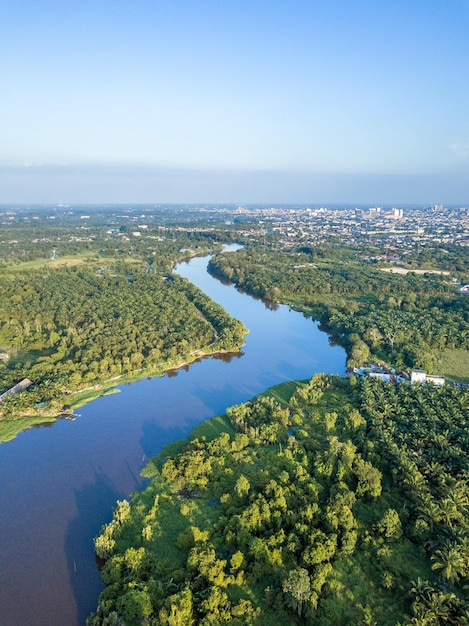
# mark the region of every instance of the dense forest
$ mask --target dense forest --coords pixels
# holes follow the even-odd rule
[[[386,272],[372,264],[359,262],[357,253],[340,247],[285,251],[273,246],[266,248],[257,243],[235,253],[214,256],[210,263],[210,271],[231,281],[250,292],[271,301],[288,303],[322,321],[341,339],[348,351],[350,366],[359,366],[373,359],[383,360],[398,368],[415,367],[435,371],[440,365],[439,356],[444,349],[469,349],[469,299],[459,294],[454,284],[447,276],[429,273],[417,275],[413,273],[401,274]]]
[[[0,394],[25,378],[33,383],[26,391],[4,398],[0,406],[0,439],[7,439],[32,423],[64,413],[120,381],[150,374],[158,374],[208,353],[239,350],[247,330],[242,323],[232,318],[219,306],[186,280],[173,273],[172,268],[176,261],[222,247],[213,240],[221,234],[211,231],[205,235],[157,226],[142,238],[130,241],[126,234],[130,229],[114,229],[107,237],[97,215],[88,234],[78,241],[73,228],[64,224],[28,227],[8,227],[1,230],[0,248],[3,252],[4,266],[0,278],[2,305],[0,309],[0,350],[6,358],[0,361]],[[36,236],[30,243],[31,232]]]
[[[5,368],[2,372],[5,387],[16,379],[27,376],[36,383],[32,390],[6,400],[1,407],[5,416],[19,410],[21,403],[31,406],[36,402],[63,397],[62,391],[74,389],[137,370],[154,368],[160,364],[173,365],[190,359],[195,352],[205,350],[220,351],[238,348],[247,330],[241,323],[230,318],[223,310],[187,281],[175,275],[164,277],[135,272],[132,276],[98,274],[94,271],[71,268],[51,271],[45,276],[36,274],[2,282],[2,290],[6,297],[6,305],[0,310],[0,329],[2,342],[31,356],[18,368]]]
[[[288,383],[197,427],[188,441],[170,445],[143,470],[150,480],[146,490],[118,503],[112,520],[94,541],[106,585],[96,612],[88,620],[89,626],[224,624],[281,625],[285,624],[418,626],[469,624],[469,504],[468,427],[469,392],[462,385],[439,388],[317,375],[309,382]],[[244,249],[212,257],[210,272],[274,303],[283,302],[322,322],[347,349],[349,367],[376,360],[398,369],[418,367],[438,374],[451,356],[457,362],[450,381],[469,382],[469,299],[457,290],[469,267],[464,248],[456,245],[403,245],[399,261],[405,273],[392,272],[383,245],[362,231],[351,244],[327,227],[321,243],[303,243],[302,224],[292,242],[242,212],[215,212],[176,207],[166,210],[113,209],[98,211],[3,212],[0,228],[0,394],[25,377],[34,383],[24,392],[4,398],[0,406],[0,439],[7,439],[32,423],[66,413],[122,381],[159,373],[205,354],[239,349],[248,330],[190,283],[172,272],[175,263],[197,254],[220,251],[220,242],[241,241]]]
[[[467,426],[469,392],[455,388],[383,383],[375,379],[353,380],[317,375],[307,383],[289,383],[245,404],[230,408],[224,418],[217,418],[196,428],[191,439],[178,447],[170,446],[148,464],[144,472],[152,481],[129,502],[119,501],[112,520],[95,540],[96,553],[106,561],[101,574],[108,586],[101,595],[97,612],[88,619],[88,625],[292,624],[412,625],[469,624],[467,586],[469,582],[469,436]]]

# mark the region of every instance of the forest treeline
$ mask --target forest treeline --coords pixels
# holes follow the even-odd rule
[[[417,367],[434,372],[438,365],[438,354],[442,349],[469,348],[469,305],[467,297],[460,295],[454,284],[444,275],[408,273],[404,275],[384,272],[378,267],[357,260],[341,248],[283,251],[274,247],[266,248],[258,244],[238,251],[212,257],[209,267],[210,271],[231,281],[241,288],[268,300],[287,303],[310,314],[324,323],[341,339],[348,351],[349,365],[360,366],[374,358],[386,361],[399,368]]]
[[[145,225],[145,230],[139,229],[138,224],[125,222],[111,216],[92,212],[87,220],[80,219],[80,215],[70,216],[62,215],[52,222],[42,216],[37,220],[8,223],[0,223],[0,271],[7,272],[21,268],[23,263],[39,262],[54,259],[60,260],[76,256],[90,259],[105,265],[110,262],[133,260],[137,259],[169,271],[174,260],[179,257],[182,248],[195,249],[201,251],[220,247],[219,241],[230,240],[230,234],[225,228],[221,231],[213,226],[200,224],[200,230],[191,227],[181,217],[176,224],[170,225],[160,215],[158,220]]]
[[[55,264],[42,257],[41,265],[11,264],[0,274],[0,345],[9,358],[0,362],[0,394],[26,377],[33,382],[28,390],[5,398],[0,406],[0,438],[10,436],[28,425],[30,420],[66,412],[83,397],[75,395],[79,390],[110,387],[117,378],[157,374],[207,353],[239,350],[247,330],[241,322],[232,318],[219,306],[188,281],[172,272],[174,262],[221,245],[213,242],[214,232],[208,236],[165,230],[167,237],[156,243],[153,237],[131,244],[121,240],[104,242],[98,239],[81,244],[81,256],[64,258],[61,264]],[[31,246],[24,240],[26,229],[18,229],[15,251],[16,262],[30,251],[33,257],[44,252],[41,246]],[[60,242],[67,230],[48,228],[48,239],[56,239],[61,254],[73,251],[77,243],[65,244]],[[88,247],[94,252],[86,257]]]
[[[238,350],[247,331],[242,323],[230,317],[222,308],[185,279],[171,273],[148,272],[141,266],[135,265],[122,271],[99,272],[95,267],[64,267],[39,271],[21,272],[13,278],[7,275],[0,277],[2,304],[0,311],[0,345],[8,345],[11,356],[8,363],[0,367],[0,386],[3,391],[26,376],[34,383],[29,390],[5,399],[1,406],[3,418],[13,418],[31,411],[36,413],[38,404],[45,402],[44,413],[59,411],[70,402],[70,392],[137,371],[161,371],[188,361],[205,352]]]
[[[98,609],[88,620],[88,626],[201,624],[278,625],[287,624],[408,626],[469,624],[469,485],[468,391],[447,387],[394,385],[374,379],[351,381],[318,374],[307,383],[298,383],[292,394],[291,384],[227,411],[227,416],[199,426],[191,439],[174,454],[169,448],[150,462],[144,473],[152,479],[144,491],[118,503],[112,520],[95,540],[96,553],[106,561],[101,574],[107,586],[100,596]]]

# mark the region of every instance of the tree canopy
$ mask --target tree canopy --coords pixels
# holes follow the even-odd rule
[[[348,350],[349,366],[359,366],[374,358],[387,362],[398,368],[415,367],[435,372],[440,365],[439,356],[444,349],[469,349],[469,299],[460,294],[447,276],[435,274],[393,274],[360,260],[356,252],[345,247],[313,248],[307,253],[299,249],[286,251],[274,246],[265,248],[259,244],[252,244],[239,251],[213,257],[209,266],[211,271],[226,278],[252,293],[275,302],[284,302],[308,313],[328,326],[340,339]],[[465,258],[464,250],[453,251],[455,258]]]
[[[293,395],[283,396],[281,390],[229,409],[222,428],[214,438],[206,438],[203,424],[175,457],[164,452],[147,466],[146,474],[152,478],[144,492],[134,495],[130,505],[121,503],[95,543],[97,554],[106,560],[102,577],[108,585],[88,626],[116,623],[123,617],[129,625],[139,623],[256,624],[313,623],[322,626],[374,623],[386,626],[418,623],[418,619],[433,623],[463,624],[469,608],[465,588],[468,583],[469,492],[468,488],[469,450],[466,424],[469,392],[456,389],[394,385],[371,378],[354,384],[337,377],[317,375],[307,383],[298,383]],[[137,593],[141,606],[127,592]]]

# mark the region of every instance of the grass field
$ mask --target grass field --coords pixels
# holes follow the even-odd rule
[[[53,260],[49,258],[42,258],[31,261],[26,261],[18,263],[8,263],[8,271],[12,271],[16,272],[47,267],[70,266],[77,265],[87,262],[93,259],[97,261],[98,259],[95,252],[90,251],[88,252],[84,252],[78,255],[59,257]]]
[[[452,382],[469,384],[469,351],[453,349],[454,350],[445,350],[439,355],[438,364],[438,374],[444,376],[447,382]]]
[[[93,264],[97,266],[106,265],[110,262],[124,262],[128,264],[142,263],[141,259],[134,257],[121,256],[100,258],[95,251],[85,251],[77,255],[58,257],[52,261],[50,258],[42,258],[31,261],[27,261],[16,263],[9,263],[6,272],[19,272],[44,268],[70,267],[87,263]]]
[[[267,396],[272,397],[281,404],[289,403],[290,399],[296,391],[298,387],[302,385],[302,381],[289,381],[272,387],[267,390],[259,396]]]
[[[9,441],[15,438],[20,432],[30,428],[35,427],[41,424],[50,424],[56,421],[56,417],[51,417],[38,415],[33,417],[25,417],[9,420],[0,420],[0,443]]]

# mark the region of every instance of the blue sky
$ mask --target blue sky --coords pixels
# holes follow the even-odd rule
[[[0,41],[0,202],[257,202],[469,204],[469,0],[236,0],[115,0],[111,1],[6,0],[0,9],[1,36]]]

